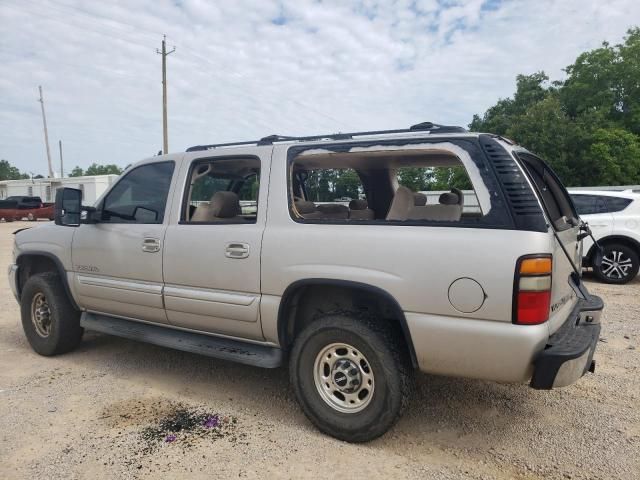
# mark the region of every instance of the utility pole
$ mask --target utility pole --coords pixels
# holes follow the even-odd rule
[[[64,178],[63,160],[62,147],[62,142],[63,141],[59,140],[59,144],[60,164],[60,178]]]
[[[41,104],[42,115],[44,128],[44,134],[45,140],[48,165],[49,178],[53,178],[53,170],[50,151],[49,144],[47,126],[44,105],[43,95],[41,86],[39,86],[39,92],[40,96],[39,101]]]
[[[163,35],[162,46],[162,50],[160,51],[156,49],[156,53],[162,55],[162,74],[163,96],[163,153],[166,154],[168,153],[168,138],[167,115],[167,93],[166,70],[166,57],[172,53],[176,50],[175,45],[172,50],[168,52],[166,50],[166,35]]]

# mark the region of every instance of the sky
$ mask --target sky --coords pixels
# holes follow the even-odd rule
[[[42,84],[54,167],[59,172],[58,140],[62,140],[66,173],[75,166],[111,163],[124,166],[157,153],[162,147],[162,105],[161,56],[155,53],[166,33],[168,47],[177,49],[168,58],[169,151],[183,151],[191,145],[256,139],[270,134],[301,135],[407,127],[424,121],[467,126],[474,113],[482,113],[499,99],[513,95],[516,75],[544,70],[553,79],[563,79],[563,70],[583,51],[597,47],[603,42],[620,43],[629,27],[640,22],[639,0],[351,0],[172,0],[76,1],[0,0],[0,155],[24,172],[47,174],[47,163],[37,86]]]

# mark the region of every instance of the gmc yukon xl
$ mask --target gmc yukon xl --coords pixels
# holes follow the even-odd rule
[[[66,188],[57,191],[55,222],[17,232],[9,278],[21,310],[23,328],[32,348],[41,355],[57,355],[74,349],[87,329],[270,369],[288,364],[293,389],[305,414],[323,432],[354,443],[378,438],[396,422],[408,400],[415,371],[504,382],[527,383],[536,390],[568,386],[596,366],[593,357],[599,335],[603,301],[588,292],[580,279],[581,240],[589,234],[588,225],[581,221],[564,186],[542,159],[501,137],[426,122],[407,129],[300,137],[269,136],[257,141],[191,147],[185,152],[154,157],[132,165],[93,207],[81,206],[81,191]]]

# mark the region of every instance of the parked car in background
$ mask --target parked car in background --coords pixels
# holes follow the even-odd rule
[[[592,267],[597,278],[606,283],[623,284],[632,280],[638,274],[640,263],[640,194],[629,191],[618,192],[612,191],[600,191],[572,190],[570,194],[577,210],[582,219],[588,222],[595,238],[603,248],[603,258],[600,266],[593,265],[596,247],[590,237],[584,238],[583,249],[583,266]]]
[[[40,197],[34,196],[12,196],[0,201],[0,218],[4,218],[8,222],[25,218],[30,221],[34,221],[41,218],[53,220],[54,216],[54,208],[53,203],[43,203]]]

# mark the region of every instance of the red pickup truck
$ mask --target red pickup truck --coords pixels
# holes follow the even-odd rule
[[[28,196],[12,196],[0,201],[0,218],[4,218],[5,222],[11,222],[15,220],[20,220],[24,218],[30,221],[35,221],[41,218],[52,220],[54,219],[54,203],[43,203],[40,197]]]

